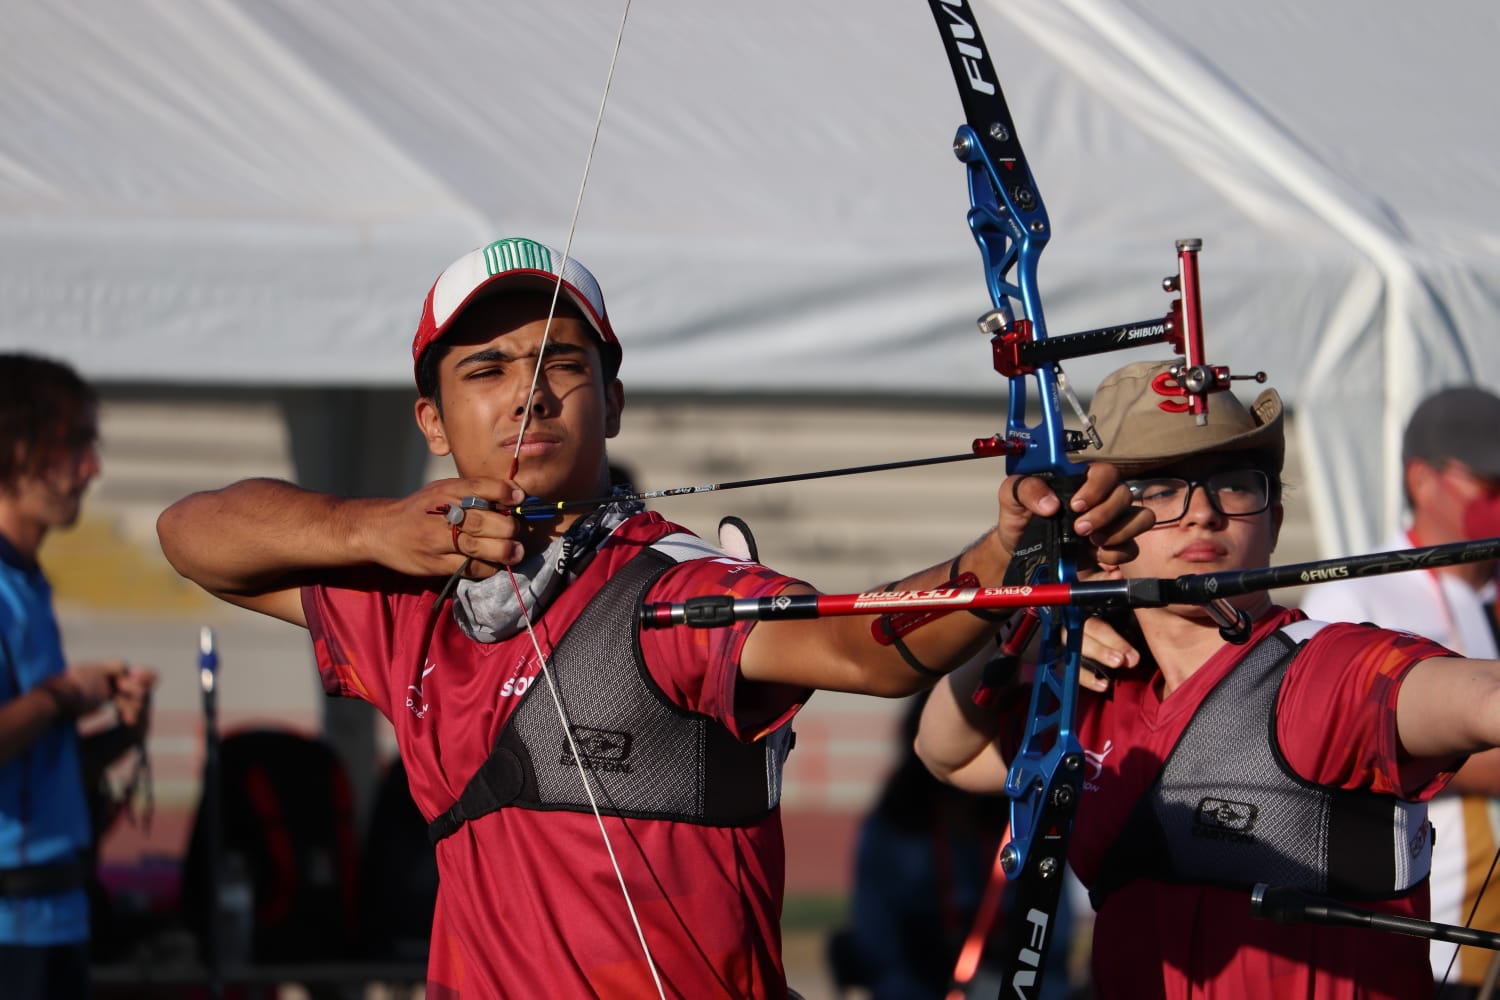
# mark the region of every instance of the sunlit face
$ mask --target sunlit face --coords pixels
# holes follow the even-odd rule
[[[437,368],[441,411],[432,399],[418,400],[416,416],[433,454],[452,456],[460,475],[509,478],[520,441],[517,480],[530,495],[557,500],[586,498],[609,492],[605,441],[618,433],[624,393],[618,379],[605,383],[597,335],[578,313],[562,306],[548,325],[549,295],[521,294],[486,298],[466,309],[459,325],[442,342],[450,347]]]
[[[1203,486],[1195,486],[1181,519],[1154,527],[1137,538],[1139,556],[1119,567],[1125,578],[1174,578],[1182,575],[1268,567],[1282,523],[1283,508],[1277,503],[1258,513],[1234,516],[1218,512]],[[1154,471],[1138,478],[1175,477],[1200,481],[1215,472],[1246,467],[1242,459],[1226,456],[1190,460]],[[1231,602],[1246,608],[1266,603],[1265,594],[1251,594]],[[1220,503],[1227,509],[1234,510],[1235,503],[1225,494]]]
[[[80,515],[83,497],[89,485],[100,474],[101,466],[97,444],[98,433],[95,412],[91,408],[79,414],[79,422],[66,439],[44,458],[35,472],[23,474],[15,480],[8,497],[15,517],[20,521],[45,530],[72,526]]]

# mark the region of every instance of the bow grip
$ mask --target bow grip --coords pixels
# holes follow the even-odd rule
[[[1003,582],[1009,587],[1029,584],[1070,582],[1058,578],[1059,572],[1056,568],[1063,559],[1071,565],[1080,541],[1074,530],[1076,514],[1070,507],[1072,498],[1085,479],[1085,473],[1067,474],[1040,472],[1032,475],[1049,483],[1060,504],[1059,512],[1049,517],[1033,515],[1021,535]]]

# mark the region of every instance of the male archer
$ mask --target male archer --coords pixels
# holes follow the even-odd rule
[[[623,352],[594,277],[578,263],[531,239],[502,239],[460,258],[439,276],[426,300],[414,343],[417,422],[433,453],[452,456],[459,474],[397,499],[351,499],[309,492],[285,482],[253,480],[185,498],[163,512],[158,527],[164,551],[180,573],[227,601],[309,628],[327,693],[368,699],[393,721],[415,801],[431,824],[441,879],[430,954],[429,997],[786,997],[779,931],[785,865],[777,799],[791,718],[816,687],[898,697],[924,688],[992,640],[995,622],[963,612],[946,615],[888,646],[875,642],[868,617],[740,624],[716,630],[639,630],[640,605],[716,594],[745,598],[812,592],[809,585],[716,549],[629,499],[611,499],[606,442],[620,431],[625,392],[617,376]],[[1058,512],[1059,500],[1039,478],[1013,478],[1000,485],[997,522],[966,550],[890,586],[924,590],[958,577],[998,586],[1028,518]],[[1070,503],[1078,529],[1102,564],[1124,558],[1130,538],[1149,523],[1109,467],[1095,467]],[[506,510],[530,497],[553,501],[605,499],[547,520],[526,520]],[[450,599],[444,579],[463,571]]]

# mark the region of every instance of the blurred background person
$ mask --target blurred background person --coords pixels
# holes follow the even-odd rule
[[[1410,512],[1409,525],[1385,543],[1382,550],[1441,544],[1500,536],[1500,397],[1475,385],[1443,389],[1425,399],[1412,414],[1403,437],[1403,486]],[[1483,562],[1432,568],[1422,571],[1342,580],[1309,588],[1301,606],[1310,618],[1328,621],[1363,621],[1428,637],[1464,656],[1481,659],[1500,658],[1500,629],[1495,614],[1497,563]],[[1500,815],[1493,797],[1500,793],[1500,748],[1471,756],[1442,795],[1430,802],[1430,818],[1436,832],[1431,880],[1432,919],[1442,922],[1500,931],[1500,892],[1483,894],[1500,842]],[[1455,964],[1455,944],[1433,942],[1431,954],[1435,980],[1448,982],[1440,997],[1474,997],[1496,952],[1466,946]]]
[[[64,658],[49,585],[36,560],[47,533],[76,522],[87,486],[99,473],[95,392],[67,366],[28,354],[0,354],[0,981],[7,999],[67,1000],[88,995],[90,915],[87,887],[91,879],[94,843],[84,765],[143,744],[154,672],[115,661],[68,665]],[[118,713],[118,725],[80,745],[76,721],[111,703]]]

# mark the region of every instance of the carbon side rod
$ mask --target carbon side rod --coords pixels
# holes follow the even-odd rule
[[[1181,576],[1173,580],[1160,580],[1159,603],[1203,604],[1215,599],[1284,587],[1308,585],[1342,579],[1427,569],[1443,566],[1500,559],[1500,537],[1263,568]]]

